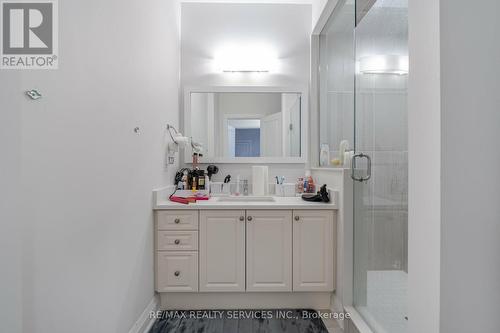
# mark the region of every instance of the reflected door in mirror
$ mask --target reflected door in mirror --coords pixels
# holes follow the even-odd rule
[[[204,156],[212,159],[217,158],[233,159],[249,157],[301,157],[301,93],[263,92],[191,92],[190,97],[190,112],[187,123],[190,127],[190,134],[195,141],[204,145]]]

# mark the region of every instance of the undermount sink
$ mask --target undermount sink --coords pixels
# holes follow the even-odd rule
[[[268,196],[229,196],[227,197],[219,197],[218,200],[220,202],[275,202],[275,198]]]

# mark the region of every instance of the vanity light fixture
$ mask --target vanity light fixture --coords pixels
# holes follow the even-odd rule
[[[408,56],[394,55],[376,55],[370,56],[361,57],[358,64],[359,68],[359,72],[363,74],[387,74],[404,75],[408,74],[409,66],[408,60]]]
[[[245,45],[237,46],[234,45],[230,46],[225,46],[217,51],[214,58],[215,70],[217,72],[232,73],[267,73],[276,71],[277,65],[277,58],[275,53],[271,48],[264,45]]]

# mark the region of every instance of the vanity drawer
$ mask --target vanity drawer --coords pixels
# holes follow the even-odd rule
[[[198,230],[198,211],[189,211],[158,211],[156,216],[157,218],[157,230]]]
[[[198,231],[157,231],[157,250],[184,251],[194,251],[198,250]]]
[[[156,290],[159,292],[194,292],[198,291],[198,252],[162,251],[157,251],[157,259]]]

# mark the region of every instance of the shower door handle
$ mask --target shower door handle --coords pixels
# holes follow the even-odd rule
[[[365,182],[369,180],[371,177],[371,160],[370,156],[362,153],[358,153],[360,154],[356,154],[352,157],[351,166],[351,178],[355,181],[361,182]],[[367,173],[365,177],[356,177],[355,175],[356,161],[358,158],[365,158],[367,161]]]

